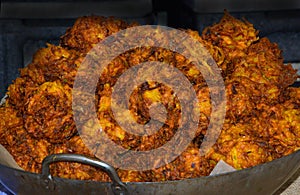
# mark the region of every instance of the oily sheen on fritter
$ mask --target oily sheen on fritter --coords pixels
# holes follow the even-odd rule
[[[219,138],[208,152],[202,156],[199,150],[209,124],[211,111],[210,93],[215,89],[209,89],[201,74],[190,61],[178,53],[162,48],[140,47],[129,50],[115,58],[100,77],[95,95],[98,120],[109,138],[127,150],[145,151],[157,148],[168,142],[175,134],[180,123],[181,109],[180,102],[171,88],[164,84],[153,81],[147,81],[133,90],[129,100],[129,112],[138,124],[146,124],[150,119],[149,108],[152,104],[160,103],[167,109],[167,117],[164,121],[159,116],[155,119],[163,124],[160,130],[151,135],[140,136],[127,132],[121,128],[114,118],[111,108],[112,87],[116,84],[118,77],[131,67],[147,61],[157,61],[172,65],[183,73],[191,83],[198,98],[198,107],[201,111],[195,137],[186,149],[173,161],[158,168],[144,171],[124,170],[116,169],[122,181],[137,182],[175,180],[207,176],[219,160],[223,160],[237,169],[247,168],[285,156],[299,149],[300,145],[300,88],[289,87],[297,79],[296,71],[289,65],[284,65],[281,51],[276,44],[258,36],[258,31],[247,20],[239,20],[226,13],[218,23],[206,28],[201,35],[192,30],[182,30],[205,46],[221,70],[225,85],[227,102],[225,121]],[[79,135],[73,118],[72,105],[72,89],[77,71],[85,56],[97,43],[116,32],[139,24],[129,24],[119,19],[94,16],[78,18],[75,24],[62,36],[59,46],[50,44],[36,52],[31,63],[20,71],[20,75],[9,87],[5,104],[0,107],[0,142],[13,156],[19,165],[27,171],[40,173],[42,160],[49,154],[72,153],[95,157],[95,152],[88,149]],[[51,172],[55,176],[74,179],[102,181],[109,181],[109,177],[99,169],[78,163],[60,162],[51,165]],[[83,126],[93,126],[94,122],[85,117]]]

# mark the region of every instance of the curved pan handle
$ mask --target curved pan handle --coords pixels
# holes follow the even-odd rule
[[[47,184],[47,186],[51,191],[51,188],[55,188],[53,183],[52,178],[50,171],[49,166],[51,163],[64,161],[67,162],[76,162],[94,166],[101,169],[108,174],[112,181],[112,185],[111,186],[114,194],[124,195],[128,193],[126,185],[122,182],[117,173],[113,167],[97,159],[88,157],[82,155],[76,154],[53,154],[48,156],[43,160],[42,165],[42,176]]]

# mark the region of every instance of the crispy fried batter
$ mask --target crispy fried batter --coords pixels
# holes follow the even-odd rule
[[[296,77],[296,71],[292,69],[291,65],[284,65],[282,56],[281,51],[276,44],[272,43],[266,38],[262,38],[257,42],[249,46],[246,52],[246,56],[241,57],[237,58],[233,61],[234,67],[230,78],[239,77],[246,77],[253,81],[257,83],[262,83],[270,85],[275,85],[281,87],[286,87],[290,85],[295,81]]]
[[[208,175],[219,160],[223,160],[237,169],[251,167],[290,154],[300,148],[300,88],[289,87],[296,79],[296,71],[289,65],[284,65],[280,48],[266,38],[259,39],[257,30],[249,22],[236,19],[226,12],[219,23],[206,28],[200,37],[198,32],[191,30],[182,30],[203,45],[212,56],[221,70],[225,85],[227,102],[225,121],[220,135],[214,146],[204,155],[200,155],[199,149],[209,126],[212,109],[211,94],[216,93],[214,87],[208,87],[201,73],[196,66],[182,55],[164,48],[140,47],[129,50],[115,58],[105,69],[100,76],[95,95],[98,121],[94,121],[86,115],[82,115],[82,123],[75,127],[72,108],[72,89],[77,70],[86,55],[97,43],[116,32],[136,25],[127,23],[118,19],[95,16],[79,18],[71,28],[63,35],[59,46],[49,44],[34,55],[32,63],[21,70],[21,74],[8,89],[6,103],[0,107],[0,143],[4,145],[13,156],[19,165],[27,171],[40,173],[42,159],[50,154],[61,153],[73,153],[102,158],[96,153],[99,145],[105,146],[101,154],[109,155],[112,149],[104,143],[97,143],[98,132],[92,131],[98,123],[111,140],[125,149],[139,151],[146,151],[160,147],[169,141],[177,131],[181,121],[181,105],[176,93],[168,85],[154,81],[148,81],[132,89],[128,104],[129,110],[125,109],[120,118],[126,122],[131,115],[138,124],[146,124],[152,119],[163,125],[161,129],[150,135],[141,136],[126,131],[118,124],[111,109],[113,88],[121,75],[130,68],[144,62],[156,61],[171,65],[181,71],[192,84],[198,98],[198,105],[192,108],[201,112],[199,119],[189,119],[200,123],[193,141],[175,160],[156,169],[141,171],[116,169],[120,177],[124,182],[164,181],[198,177]],[[60,162],[51,165],[51,173],[55,176],[67,178],[101,181],[110,181],[108,175],[99,169],[78,163]],[[160,103],[165,107],[166,112],[159,110],[152,116],[150,107]],[[136,159],[129,159],[127,164]]]
[[[110,181],[108,175],[101,170],[101,169],[78,163],[70,162],[57,162],[59,163],[52,164],[51,167],[51,171],[53,175],[56,175],[63,178],[78,179],[84,180],[105,181]],[[74,153],[81,154],[85,155],[89,157],[94,157],[94,155],[85,145],[80,137],[76,135],[66,142],[61,144],[58,144],[53,147],[53,149],[52,153],[56,154],[65,153]]]
[[[222,159],[223,160],[232,166],[237,169],[247,168],[255,165],[270,161],[273,159],[272,152],[272,148],[267,141],[260,137],[257,132],[253,132],[253,128],[251,123],[237,123],[239,124],[225,125],[221,134],[215,146],[211,149],[211,153],[208,153],[209,158],[217,162]],[[227,129],[226,126],[230,126]]]
[[[51,82],[59,80],[63,85],[68,85],[72,87],[77,70],[79,66],[82,61],[84,55],[74,50],[69,50],[60,46],[56,46],[47,44],[47,48],[43,48],[37,51],[37,52],[33,57],[33,61],[27,66],[20,71],[20,77],[18,78],[9,86],[8,91],[9,98],[8,103],[19,111],[23,111],[24,104],[25,104],[28,98],[38,90],[38,86],[46,82]]]
[[[230,59],[243,55],[242,51],[249,47],[251,44],[259,39],[257,35],[258,31],[254,28],[252,24],[245,20],[243,21],[237,19],[232,16],[226,11],[223,17],[220,22],[212,26],[208,27],[203,31],[202,36],[204,39],[210,42],[214,45],[219,46],[224,51],[226,56]]]
[[[77,19],[73,27],[67,30],[67,32],[61,38],[61,46],[74,49],[84,53],[87,53],[94,45],[98,43],[106,37],[112,34],[128,27],[136,25],[137,24],[128,24],[124,21],[110,17],[109,18],[96,16],[91,16],[87,17],[82,17]]]
[[[207,159],[202,156],[200,156],[199,149],[195,144],[190,144],[186,150],[182,152],[180,156],[170,163],[156,169],[151,170],[152,180],[153,181],[157,181],[178,180],[188,178],[193,178],[202,176],[207,175],[210,173],[213,167],[210,165],[208,159]]]
[[[59,81],[55,82],[46,82],[39,86],[38,90],[25,102],[24,119],[24,126],[28,132],[34,137],[40,139],[44,138],[53,143],[63,142],[67,139],[73,136],[76,131],[72,113],[71,104],[72,104],[71,97],[71,89],[67,85],[63,86]]]
[[[13,146],[21,139],[25,136],[26,136],[26,132],[24,128],[23,127],[23,123],[22,119],[19,115],[18,117],[18,112],[14,109],[10,107],[1,107],[0,105],[0,143],[4,145],[9,147]]]

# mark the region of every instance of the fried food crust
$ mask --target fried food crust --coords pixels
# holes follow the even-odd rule
[[[8,88],[6,103],[0,106],[0,143],[6,147],[21,167],[27,171],[39,173],[41,169],[41,162],[48,154],[67,153],[81,154],[102,159],[97,153],[98,145],[107,143],[97,143],[97,132],[90,130],[99,123],[102,129],[114,143],[128,150],[145,151],[160,147],[169,141],[177,131],[180,121],[182,107],[176,94],[169,86],[153,81],[147,81],[134,89],[129,99],[129,110],[124,110],[124,121],[130,114],[138,124],[145,124],[151,120],[150,107],[156,103],[160,103],[166,108],[167,118],[162,117],[163,113],[157,112],[154,119],[163,124],[162,128],[152,135],[140,136],[127,132],[119,126],[111,109],[111,98],[113,87],[121,75],[131,67],[147,61],[156,61],[169,64],[181,71],[192,84],[198,99],[198,104],[194,109],[200,110],[199,119],[190,119],[200,121],[193,142],[173,161],[155,169],[140,171],[116,169],[123,182],[154,182],[207,176],[219,160],[223,160],[237,169],[248,168],[289,154],[299,149],[300,145],[300,108],[300,88],[289,87],[297,78],[296,71],[289,65],[284,65],[281,51],[276,43],[272,43],[266,38],[259,38],[257,30],[247,20],[238,20],[226,12],[220,22],[206,28],[200,36],[198,32],[191,30],[182,30],[203,45],[211,55],[222,72],[226,91],[226,115],[221,134],[212,148],[205,154],[200,154],[199,150],[209,124],[212,108],[211,95],[215,88],[209,88],[200,72],[195,65],[182,55],[164,48],[140,47],[129,50],[115,58],[107,67],[100,76],[95,95],[96,99],[95,103],[98,121],[94,121],[87,116],[83,116],[83,124],[76,128],[73,120],[72,103],[72,89],[77,71],[85,56],[97,43],[116,32],[136,25],[118,19],[95,16],[83,17],[77,19],[73,27],[68,29],[62,37],[59,46],[48,44],[46,48],[39,49],[33,57],[32,63],[20,70],[20,76]],[[51,174],[64,178],[101,181],[110,181],[108,175],[99,169],[78,163],[60,162],[51,165]],[[105,147],[104,154],[110,155],[110,147]],[[87,147],[96,142],[92,147]]]

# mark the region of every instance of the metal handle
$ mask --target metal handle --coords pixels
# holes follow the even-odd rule
[[[118,194],[123,195],[128,194],[127,188],[125,184],[122,182],[117,173],[113,167],[97,159],[88,157],[82,155],[76,154],[53,154],[48,156],[43,160],[42,165],[42,176],[44,179],[49,189],[54,189],[54,185],[50,171],[49,166],[51,163],[64,161],[67,162],[76,162],[85,164],[93,166],[100,168],[108,174],[112,181],[112,185],[111,186],[114,194]]]

